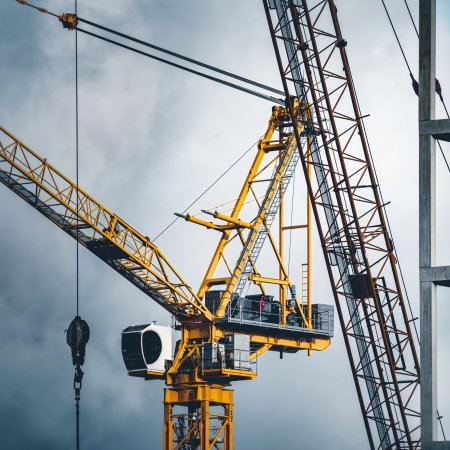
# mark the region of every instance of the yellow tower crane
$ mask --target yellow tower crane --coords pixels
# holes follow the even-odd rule
[[[334,0],[262,0],[283,88],[283,92],[150,44],[71,14],[55,15],[67,29],[79,31],[151,58],[270,101],[275,104],[266,133],[258,145],[255,158],[230,215],[223,211],[202,211],[215,219],[209,221],[189,214],[181,216],[188,221],[219,232],[219,242],[197,293],[183,280],[157,246],[106,209],[4,129],[0,155],[0,180],[170,312],[176,319],[181,335],[172,361],[164,344],[166,332],[155,325],[128,327],[122,335],[122,352],[130,375],[166,380],[164,436],[164,449],[232,449],[232,394],[230,382],[255,378],[257,357],[267,351],[290,352],[327,349],[333,332],[333,307],[311,304],[311,218],[314,217],[370,449],[420,449],[420,414],[417,408],[420,391],[420,370],[409,302],[405,294],[395,246],[387,217],[356,91]],[[301,295],[297,295],[284,261],[284,232],[293,226],[285,226],[283,198],[299,160],[308,190],[307,215],[306,227],[308,260],[302,272]],[[80,27],[81,23],[239,81],[229,82],[129,46]],[[261,271],[258,258],[265,243],[273,257],[272,272]],[[277,215],[278,233],[271,228]]]
[[[219,242],[197,293],[186,282],[156,245],[88,194],[4,128],[0,126],[0,181],[163,307],[174,317],[181,334],[174,357],[165,358],[163,370],[151,366],[166,344],[159,326],[131,326],[122,334],[122,352],[130,375],[144,378],[165,380],[166,386],[164,397],[164,449],[220,449],[229,450],[233,448],[233,392],[229,387],[233,381],[254,379],[257,375],[256,358],[269,350],[278,352],[317,351],[325,350],[330,344],[333,331],[333,307],[326,305],[312,305],[310,295],[298,297],[284,261],[283,235],[287,228],[280,217],[278,233],[273,233],[271,226],[283,205],[283,199],[299,158],[291,120],[284,107],[275,106],[266,133],[257,146],[255,156],[230,216],[217,211],[209,212],[216,220],[210,222],[189,215],[183,216],[188,221],[219,232]],[[260,251],[267,240],[274,258],[273,273],[260,273],[256,265]],[[259,293],[246,295],[251,284]],[[279,296],[270,295],[275,286]],[[296,103],[297,114],[304,110]],[[232,258],[233,253],[238,254],[237,260]],[[309,224],[300,226],[310,230]]]

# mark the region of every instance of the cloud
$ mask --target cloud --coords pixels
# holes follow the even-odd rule
[[[271,105],[84,36],[80,34],[80,181],[86,190],[145,234],[153,237],[173,219],[172,213],[181,211],[261,135],[267,126]],[[5,449],[58,449],[71,447],[74,434],[73,370],[64,332],[74,314],[75,290],[75,245],[65,235],[4,187],[0,187],[1,216],[0,227],[0,332],[2,365],[0,403],[0,428]],[[363,111],[371,114],[366,123],[385,200],[392,202],[388,212],[414,307],[417,312],[417,100],[380,5],[375,2],[338,2],[340,18]],[[83,449],[162,448],[162,384],[128,378],[120,356],[120,331],[131,323],[169,323],[168,315],[92,255],[81,249],[81,313],[91,325],[92,337],[88,345],[82,400]],[[342,340],[338,331],[331,348],[308,359],[305,354],[287,355],[281,362],[276,354],[264,355],[259,362],[259,379],[235,385],[236,449],[313,448],[358,449],[368,447]],[[11,1],[0,4],[0,101],[3,125],[68,175],[74,178],[74,33],[63,31],[56,20],[26,9]],[[188,9],[183,2],[128,0],[78,2],[81,16],[279,88],[279,78],[262,8],[258,2],[219,2],[191,1]],[[218,236],[179,221],[157,241],[178,270],[195,286],[199,284]],[[235,198],[250,160],[246,159],[194,208],[194,212]],[[417,44],[406,15],[394,4],[393,13],[414,71],[416,67]],[[318,242],[315,238],[315,291],[320,301],[332,302]],[[438,73],[443,86],[450,86],[448,62],[442,47]],[[47,1],[48,9],[60,12],[72,7],[72,2]],[[448,42],[449,21],[440,22],[441,41]],[[442,410],[450,411],[448,389],[442,397]],[[443,368],[448,374],[449,358],[444,351]],[[448,175],[439,167],[439,173],[445,183]]]

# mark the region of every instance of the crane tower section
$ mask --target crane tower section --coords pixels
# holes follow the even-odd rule
[[[341,33],[336,7],[333,0],[263,0],[269,27],[287,99],[294,93],[301,105],[308,105],[309,111],[297,113],[291,101],[289,107],[292,122],[303,122],[303,130],[293,127],[319,233],[360,404],[371,449],[420,449],[419,411],[419,364],[410,326],[411,321],[401,287],[393,242],[385,214],[385,210],[367,139],[346,53],[347,43]],[[308,146],[301,141],[308,136]]]

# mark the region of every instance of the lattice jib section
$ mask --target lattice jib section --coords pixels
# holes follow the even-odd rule
[[[0,181],[25,200],[78,241],[174,315],[178,318],[210,319],[211,315],[157,246],[152,243],[149,238],[138,232],[72,182],[44,159],[21,142],[4,129],[0,127]]]

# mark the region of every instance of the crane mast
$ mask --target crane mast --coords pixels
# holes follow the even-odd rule
[[[263,0],[275,52],[286,95],[293,90],[300,101],[311,105],[312,111],[305,124],[305,133],[310,137],[310,145],[304,146],[302,133],[295,133],[336,305],[340,322],[371,449],[420,449],[419,384],[419,364],[408,313],[399,278],[394,246],[385,215],[385,210],[365,133],[363,121],[350,70],[346,52],[347,43],[341,33],[334,0]],[[290,107],[292,121],[301,121]],[[308,166],[312,166],[313,177],[308,177]]]

